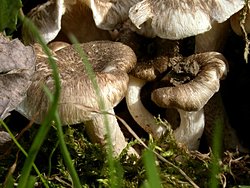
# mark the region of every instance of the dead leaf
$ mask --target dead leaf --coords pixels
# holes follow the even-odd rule
[[[33,74],[35,70],[35,64],[36,56],[34,51],[31,46],[24,46],[19,39],[10,40],[3,36],[0,32],[0,119],[4,119],[8,116],[10,111],[14,110],[24,98],[27,90],[31,83],[31,79]]]

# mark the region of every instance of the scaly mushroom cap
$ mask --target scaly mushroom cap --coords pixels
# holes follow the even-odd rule
[[[196,35],[202,33],[211,29],[211,24],[214,20],[220,23],[228,19],[232,15],[239,10],[244,6],[245,2],[244,0],[177,0],[143,0],[130,8],[129,17],[134,25],[136,26],[137,32],[146,36],[151,37],[158,36],[162,38],[172,39],[174,40]]]
[[[86,67],[80,56],[76,51],[73,45],[71,46],[67,46],[55,52],[54,58],[56,61],[58,67],[61,84],[61,94],[58,109],[62,124],[76,124],[90,119],[93,115],[91,111],[95,110],[99,110],[98,97],[90,79],[87,73]],[[118,104],[125,94],[127,89],[128,80],[129,80],[127,73],[132,69],[136,62],[136,57],[133,51],[127,46],[121,43],[106,41],[96,41],[94,42],[84,43],[80,45],[84,51],[88,60],[91,65],[96,76],[96,80],[99,87],[101,96],[105,102],[105,110],[109,110]],[[17,110],[26,117],[31,118],[38,112],[36,122],[40,123],[46,115],[49,106],[49,102],[42,86],[44,85],[53,91],[54,83],[52,73],[46,57],[38,55],[36,66],[36,72],[33,78],[33,82],[30,87],[27,93],[27,97]]]
[[[10,41],[6,38],[0,33],[0,90],[0,119],[4,119],[8,116],[10,111],[14,110],[25,97],[26,92],[31,83],[31,78],[35,70],[35,60],[36,58],[34,50],[29,46],[24,46],[19,39],[15,39]]]
[[[185,61],[187,63],[197,62],[197,63],[200,68],[198,73],[193,80],[187,83],[181,84],[174,87],[166,87],[157,89],[153,91],[151,95],[151,99],[159,106],[165,108],[176,108],[181,109],[185,111],[197,111],[203,108],[203,107],[207,102],[214,94],[214,93],[218,91],[220,86],[220,79],[223,79],[226,75],[228,71],[227,62],[223,55],[219,53],[215,52],[206,52],[189,56]]]
[[[115,29],[117,25],[123,22],[128,19],[128,14],[130,7],[134,5],[140,1],[141,0],[88,0],[89,2],[89,6],[92,10],[94,19],[96,24],[99,28],[107,30],[111,30]]]

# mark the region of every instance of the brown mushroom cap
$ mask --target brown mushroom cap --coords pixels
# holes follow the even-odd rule
[[[92,82],[88,76],[85,65],[73,45],[71,46],[67,46],[55,52],[54,59],[55,57],[58,68],[61,84],[61,92],[58,110],[63,125],[64,124],[74,124],[89,120],[92,116],[91,110],[99,110],[98,98],[95,89],[92,84]],[[86,56],[94,71],[96,76],[96,80],[100,89],[101,96],[105,102],[106,111],[117,105],[124,96],[126,92],[128,81],[129,79],[127,73],[132,69],[136,62],[136,57],[133,51],[127,46],[121,43],[108,41],[96,41],[94,42],[84,43],[80,45],[86,54]],[[32,118],[38,111],[36,122],[40,123],[46,115],[49,106],[49,102],[42,86],[45,85],[53,92],[54,84],[52,73],[46,57],[42,56],[38,56],[36,67],[36,72],[33,78],[33,82],[30,87],[27,93],[27,97],[23,102],[18,109],[18,111],[28,118]],[[82,108],[76,107],[78,106],[82,106]]]
[[[240,10],[244,6],[245,2],[244,0],[178,0],[143,0],[130,8],[129,17],[134,25],[136,26],[138,33],[143,34],[150,37],[158,36],[162,38],[173,39],[181,39],[186,37],[193,36],[198,34],[203,33],[211,29],[211,23],[215,21],[219,22],[219,23],[223,22],[236,12]]]
[[[157,89],[153,91],[151,95],[151,99],[159,106],[165,108],[174,108],[181,109],[185,111],[197,111],[203,108],[203,107],[214,94],[214,93],[218,91],[220,86],[220,79],[222,79],[226,76],[228,69],[226,60],[222,54],[215,52],[206,52],[189,56],[186,60],[187,63],[193,62],[197,62],[200,67],[200,70],[194,79],[187,83],[182,84],[174,87],[166,87]]]
[[[0,90],[0,119],[4,119],[10,114],[7,112],[14,110],[24,98],[27,90],[31,83],[31,78],[35,70],[35,60],[36,58],[34,50],[29,46],[24,46],[19,39],[15,39],[10,41],[6,38],[0,33]]]

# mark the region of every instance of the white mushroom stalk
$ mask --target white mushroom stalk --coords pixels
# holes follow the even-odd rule
[[[126,100],[127,106],[130,113],[133,118],[137,123],[139,125],[148,133],[152,135],[155,139],[159,139],[165,133],[166,129],[165,127],[161,125],[156,123],[156,119],[154,117],[144,106],[140,98],[141,88],[145,85],[147,81],[135,77],[131,75],[129,77],[128,91],[127,89]]]
[[[178,128],[174,130],[174,135],[177,141],[178,142],[183,144],[186,145],[189,150],[198,150],[200,144],[200,140],[204,130],[205,124],[205,117],[203,107],[201,110],[195,111],[186,111],[179,109],[177,109],[179,113],[180,117],[180,124]]]

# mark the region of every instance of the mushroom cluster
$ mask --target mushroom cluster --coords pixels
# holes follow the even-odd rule
[[[166,58],[161,57],[161,61],[163,60],[164,64],[156,66],[158,70],[161,69],[162,73],[158,75],[154,75],[154,80],[159,80],[156,82],[165,82],[165,86],[161,86],[153,90],[151,94],[151,100],[161,108],[173,108],[178,110],[180,117],[180,124],[178,128],[174,130],[174,134],[177,141],[187,146],[188,149],[192,150],[196,150],[199,148],[199,144],[205,125],[205,116],[203,108],[209,100],[219,89],[221,79],[225,78],[228,70],[227,62],[223,55],[217,52],[205,52],[185,57],[178,57]],[[152,73],[159,72],[151,65],[150,69],[147,67],[140,66],[140,69],[136,68],[130,73],[130,80],[126,97],[127,106],[134,120],[145,130],[155,138],[158,139],[164,135],[166,128],[158,123],[156,121],[152,114],[145,108],[140,98],[141,90],[147,82],[151,81]],[[192,76],[182,82],[180,80],[182,76],[188,74],[188,71]],[[157,63],[159,60],[159,56],[158,58],[152,59],[153,63]],[[178,81],[179,82],[173,81],[174,77],[173,73],[175,73]],[[139,70],[134,72],[135,69]],[[172,83],[170,84],[170,79]]]
[[[198,149],[200,139],[205,125],[204,106],[219,89],[220,80],[224,78],[228,70],[227,61],[220,52],[227,36],[230,25],[229,18],[244,7],[245,0],[196,0],[192,1],[186,0],[175,1],[171,0],[115,0],[111,1],[101,0],[89,0],[85,1],[77,0],[72,1],[66,0],[51,0],[45,4],[32,10],[28,16],[32,19],[47,43],[56,40],[65,40],[71,32],[80,42],[93,41],[81,45],[97,74],[97,81],[100,86],[105,85],[100,91],[105,102],[106,109],[109,113],[114,114],[113,107],[117,105],[126,94],[127,106],[134,119],[149,133],[158,138],[164,135],[165,127],[156,124],[153,117],[143,106],[140,100],[141,89],[147,82],[155,80],[161,81],[175,78],[169,78],[168,71],[180,74],[186,74],[189,70],[175,69],[183,65],[194,70],[191,78],[180,83],[161,87],[154,90],[151,95],[151,100],[158,106],[164,108],[176,108],[180,115],[180,126],[174,132],[177,141],[182,143],[192,150]],[[62,84],[62,94],[59,108],[59,112],[64,124],[72,124],[84,121],[88,132],[94,142],[105,143],[103,125],[99,121],[103,120],[103,116],[96,112],[100,110],[98,106],[98,98],[89,98],[95,93],[93,88],[86,90],[80,85],[91,85],[89,80],[77,54],[69,44],[58,50],[51,42],[50,47],[54,52],[59,67]],[[41,122],[46,113],[48,106],[48,101],[40,86],[40,82],[44,83],[48,88],[53,89],[53,79],[46,63],[48,59],[42,53],[37,51],[38,58],[37,63],[37,72],[34,80],[28,92],[28,96],[18,108],[20,112],[30,119],[38,110],[37,122]],[[110,127],[113,133],[112,137],[116,155],[120,153],[127,143],[118,126],[114,116],[108,115],[111,123]],[[174,46],[181,40],[190,36],[195,36],[195,47],[194,54],[183,57]],[[139,54],[138,51],[142,50],[144,44],[137,39],[141,37],[156,41],[156,45],[159,50],[149,62],[143,56],[156,46],[149,46],[145,53]],[[121,39],[124,28],[133,33],[128,40],[126,38]],[[33,90],[43,97],[41,101],[36,101],[31,94]],[[102,41],[103,40],[113,40],[127,44],[122,47],[121,43]],[[117,86],[109,87],[113,83],[121,84],[122,88]],[[33,37],[28,34],[27,41],[32,41]],[[107,79],[99,78],[99,75],[107,75]],[[117,35],[110,35],[115,30],[119,31]],[[165,45],[170,42],[174,42],[172,46]],[[129,45],[132,49],[125,52]],[[115,142],[118,137],[123,141]],[[138,59],[137,66],[133,68]],[[114,92],[120,93],[112,96]],[[66,53],[71,55],[65,57]],[[146,74],[147,78],[141,76]],[[98,121],[102,126],[97,125]],[[115,65],[110,64],[115,61]]]

